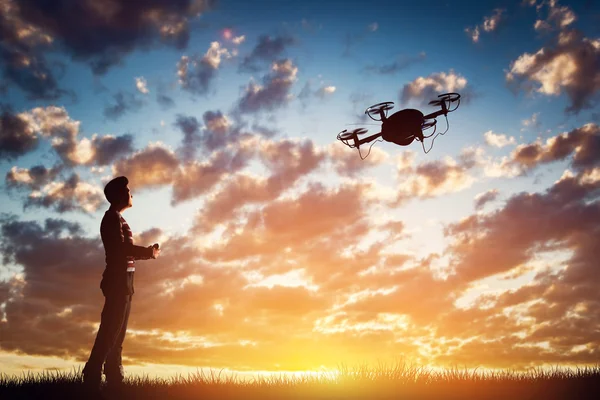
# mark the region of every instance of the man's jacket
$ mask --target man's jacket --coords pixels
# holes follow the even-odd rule
[[[105,296],[110,295],[130,295],[134,293],[133,282],[133,277],[135,269],[135,260],[152,258],[153,250],[151,247],[147,247],[137,246],[133,244],[132,232],[129,226],[119,212],[111,208],[106,211],[102,220],[100,229],[102,241],[105,249],[106,261],[106,265],[101,284],[101,288]]]

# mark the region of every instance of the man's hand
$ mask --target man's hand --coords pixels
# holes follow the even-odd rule
[[[161,250],[159,249],[159,245],[160,244],[156,243],[152,246],[151,246],[153,251],[152,256],[153,259],[157,259],[160,254]]]

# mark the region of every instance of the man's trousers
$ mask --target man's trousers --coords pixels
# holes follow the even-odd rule
[[[104,364],[104,372],[108,383],[118,383],[123,380],[122,355],[122,347],[126,332],[131,307],[132,295],[116,295],[107,293],[105,296],[105,303],[101,315],[101,320],[99,329],[88,361],[83,371],[84,375],[88,375],[92,380],[101,378],[102,367]]]

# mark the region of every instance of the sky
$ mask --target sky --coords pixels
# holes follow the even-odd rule
[[[137,263],[133,304],[123,351],[125,369],[132,374],[168,375],[208,367],[243,373],[332,370],[341,365],[400,361],[433,368],[460,367],[526,370],[534,367],[595,365],[600,357],[600,275],[598,271],[600,223],[600,5],[593,1],[543,1],[417,2],[162,0],[135,2],[112,0],[74,1],[0,0],[0,174],[3,178],[0,193],[0,370],[8,374],[83,367],[97,332],[103,300],[99,285],[105,264],[98,226],[108,205],[102,187],[115,176],[128,176],[134,205],[122,214],[132,228],[136,245],[161,244],[161,257]],[[368,119],[364,109],[378,102],[395,102],[389,115],[409,107],[427,114],[438,110],[427,102],[448,91],[461,93],[460,108],[437,120],[438,135],[430,151],[431,138],[405,146],[377,140],[366,158],[336,139],[338,132],[363,127],[371,134],[380,133],[381,123]]]

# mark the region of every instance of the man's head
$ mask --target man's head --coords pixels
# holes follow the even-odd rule
[[[120,176],[109,181],[105,186],[104,191],[106,198],[110,203],[111,205],[119,210],[124,210],[124,209],[132,207],[132,198],[128,184],[128,179],[124,176]]]

